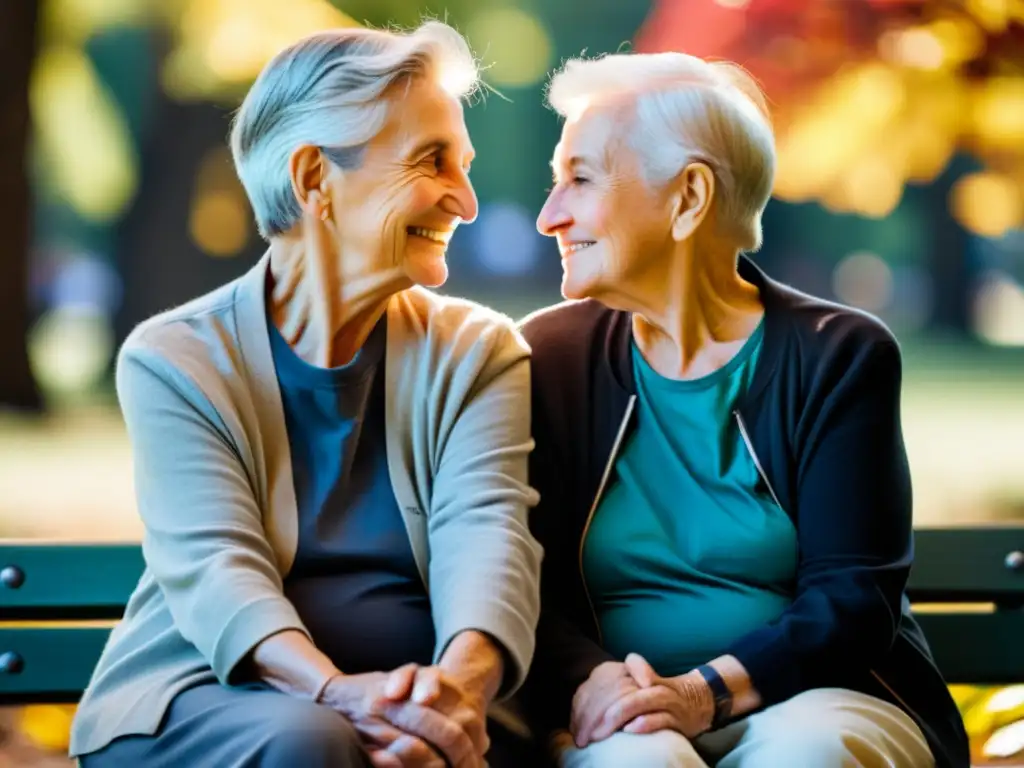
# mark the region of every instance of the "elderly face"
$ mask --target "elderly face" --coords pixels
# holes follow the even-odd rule
[[[566,123],[552,161],[554,186],[538,218],[538,231],[557,239],[563,266],[562,294],[568,299],[601,298],[629,290],[629,283],[642,279],[672,244],[672,207],[669,195],[651,188],[642,176],[637,158],[620,138],[623,128],[621,110],[591,107],[577,119]]]
[[[359,168],[343,172],[333,167],[329,175],[332,217],[346,253],[354,253],[367,260],[369,271],[399,269],[412,283],[436,287],[447,280],[446,247],[460,221],[472,221],[477,216],[477,202],[468,174],[474,151],[466,130],[461,103],[427,80],[417,80],[396,92],[394,104],[385,126],[368,145]]]

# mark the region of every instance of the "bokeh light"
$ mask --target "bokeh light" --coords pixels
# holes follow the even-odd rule
[[[805,108],[798,110],[790,126],[778,137],[778,169],[775,192],[782,200],[800,201],[826,195],[837,184],[842,184],[841,177],[862,163],[875,150],[882,136],[902,107],[906,96],[903,82],[892,68],[879,63],[871,63],[839,74],[829,88],[819,93]],[[878,205],[857,193],[860,183],[854,179],[851,199],[849,188],[837,197],[833,207],[861,212],[860,205]],[[887,206],[893,196],[891,191],[886,197]],[[894,196],[898,202],[900,190]]]
[[[1022,719],[1001,727],[994,731],[984,744],[982,752],[985,757],[991,759],[1003,759],[1017,757],[1024,751],[1024,719]]]
[[[903,64],[909,67],[926,70],[935,70],[940,68],[945,60],[945,52],[942,44],[931,30],[922,27],[902,30],[894,30],[884,33],[879,42],[879,52],[886,59]]]
[[[136,189],[138,172],[128,130],[121,113],[99,81],[91,64],[81,51],[69,46],[55,46],[42,49],[32,81],[31,100],[33,116],[36,123],[40,164],[50,194],[66,199],[83,218],[97,223],[109,222],[119,217]]]
[[[290,0],[286,4],[275,0],[185,0],[178,28],[178,44],[168,59],[162,74],[163,84],[168,93],[179,99],[204,98],[231,100],[256,77],[267,61],[284,48],[307,34],[331,28],[359,26],[354,20],[324,0]]]
[[[121,299],[121,277],[108,261],[90,255],[79,255],[61,260],[53,271],[45,298],[48,307],[75,307],[113,314]]]
[[[974,92],[973,115],[973,130],[976,136],[995,147],[1004,147],[1008,149],[1019,148],[1024,139],[1024,78],[994,78],[979,84]]]
[[[41,386],[50,394],[57,397],[73,396],[86,392],[97,383],[106,371],[114,349],[114,338],[108,314],[99,310],[74,305],[51,309],[40,318],[29,333],[29,351],[33,370]]]
[[[222,147],[217,147],[206,154],[201,162],[196,178],[189,219],[190,236],[199,248],[209,255],[217,257],[228,257],[237,255],[245,246],[251,233],[250,222],[251,216],[247,199],[234,171],[229,151]]]
[[[535,227],[534,218],[525,208],[511,201],[499,201],[482,206],[477,220],[469,229],[472,251],[481,267],[489,273],[500,275],[522,275],[531,272],[536,266],[541,248],[541,237]]]
[[[1000,237],[1021,223],[1024,215],[1024,202],[1019,187],[1012,179],[994,172],[980,172],[967,175],[958,180],[951,191],[951,209],[954,216],[963,226],[978,234],[990,237]]]
[[[487,82],[495,86],[523,87],[533,84],[543,78],[549,69],[553,53],[553,46],[549,35],[541,20],[525,11],[512,7],[483,8],[473,17],[466,30],[466,34],[474,49],[487,66],[484,77]]]
[[[973,307],[975,330],[982,339],[991,344],[1001,346],[1024,346],[1024,287],[1011,276],[999,270],[991,270],[980,282],[974,296]]]
[[[869,252],[854,252],[842,259],[836,267],[833,276],[833,290],[837,297],[846,303],[870,312],[881,312],[892,302],[894,281],[891,268],[880,256]]]
[[[983,27],[992,32],[1003,32],[1014,15],[1019,9],[1014,7],[1016,3],[1011,0],[963,0],[965,6],[974,17],[980,22]]]
[[[1011,711],[1020,708],[1024,708],[1024,684],[1017,684],[1008,686],[998,691],[991,696],[985,704],[985,708],[990,712],[997,713]]]
[[[824,202],[830,209],[842,212],[855,212],[870,218],[882,218],[889,215],[899,203],[902,196],[903,188],[902,180],[892,165],[883,155],[869,155],[842,175],[835,186],[825,194]]]
[[[88,41],[91,36],[105,29],[120,26],[135,25],[151,21],[157,4],[135,0],[47,0],[41,3],[42,23],[45,38],[69,44],[80,45]]]
[[[243,201],[239,201],[237,196],[223,190],[201,191],[194,199],[189,222],[189,229],[192,239],[203,251],[212,256],[225,257],[237,255],[247,242],[247,231],[248,215]]]

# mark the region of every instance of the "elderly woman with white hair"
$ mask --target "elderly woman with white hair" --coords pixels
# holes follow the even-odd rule
[[[499,751],[488,706],[518,689],[531,662],[538,611],[540,549],[528,529],[527,511],[537,500],[527,481],[530,441],[528,349],[509,320],[474,304],[425,291],[446,281],[445,249],[459,221],[473,221],[478,207],[468,175],[473,154],[460,103],[477,85],[477,66],[464,40],[449,26],[432,21],[408,34],[352,28],[316,34],[285,49],[265,67],[239,110],[230,139],[236,166],[269,249],[252,270],[229,285],[142,323],[127,339],[117,361],[117,391],[132,445],[146,568],[122,619],[110,637],[74,720],[71,751],[86,766],[303,766],[484,766],[529,764],[513,743]]]
[[[532,519],[545,554],[536,659],[526,689],[538,729],[563,734],[554,740],[563,768],[605,766],[757,768],[850,766],[911,768],[967,766],[968,750],[963,723],[903,594],[912,558],[911,487],[900,419],[901,355],[892,333],[873,316],[801,293],[768,277],[744,254],[761,246],[761,217],[771,194],[775,161],[773,134],[761,90],[740,67],[667,52],[570,61],[550,82],[549,102],[566,120],[553,160],[554,185],[537,222],[541,233],[558,239],[566,303],[528,317],[522,329],[532,350],[533,426],[531,481],[542,497]]]

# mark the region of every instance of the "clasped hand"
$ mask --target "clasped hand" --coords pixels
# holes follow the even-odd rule
[[[486,730],[486,703],[481,696],[467,690],[454,679],[436,667],[421,667],[410,663],[390,673],[379,672],[336,677],[328,686],[322,701],[346,717],[361,735],[375,768],[479,768],[485,765],[483,757],[489,746]]]
[[[691,739],[709,729],[714,713],[714,702],[711,692],[696,672],[673,678],[659,677],[647,661],[637,654],[630,654],[624,662],[606,662],[595,668],[588,679],[578,688],[573,700],[570,728],[577,747],[582,748],[593,742],[600,741],[619,731],[640,734],[666,730],[674,730]]]

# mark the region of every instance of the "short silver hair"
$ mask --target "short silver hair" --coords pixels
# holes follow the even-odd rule
[[[664,184],[677,176],[689,162],[704,160],[715,172],[720,220],[744,251],[758,250],[762,242],[761,218],[773,188],[776,160],[775,142],[764,94],[753,78],[742,67],[726,62],[710,62],[680,52],[612,54],[593,59],[570,59],[550,80],[546,99],[554,110],[571,121],[579,117],[589,106],[627,96],[633,105],[632,119],[622,126],[621,137],[639,157],[647,183]]]
[[[236,170],[249,198],[260,234],[265,238],[288,231],[301,219],[301,210],[293,192],[288,168],[290,155],[301,145],[318,146],[331,161],[345,169],[359,166],[366,144],[384,127],[390,106],[389,88],[419,76],[430,78],[456,99],[475,93],[479,83],[479,67],[466,41],[455,29],[439,21],[430,21],[407,33],[361,28],[345,28],[314,33],[281,51],[266,65],[247,94],[233,121],[230,144]]]

